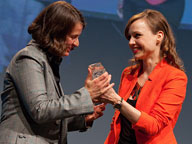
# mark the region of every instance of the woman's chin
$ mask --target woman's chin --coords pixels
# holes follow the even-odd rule
[[[65,56],[69,56],[69,52],[66,52],[62,55]]]

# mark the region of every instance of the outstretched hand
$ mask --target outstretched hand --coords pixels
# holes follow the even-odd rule
[[[85,81],[85,89],[86,87],[89,92],[92,99],[92,100],[96,99],[101,95],[114,86],[114,83],[110,84],[111,79],[111,75],[110,75],[106,72],[100,76],[96,78],[93,81],[92,77],[92,73],[90,68],[88,68],[88,75]]]
[[[104,94],[100,96],[100,102],[107,103],[109,103],[113,105],[114,103],[118,103],[116,102],[118,101],[122,98],[115,92],[116,91],[112,88],[110,89],[104,93]]]

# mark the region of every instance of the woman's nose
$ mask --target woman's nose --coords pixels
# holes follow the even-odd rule
[[[79,45],[79,39],[77,39],[79,38],[75,39],[74,43],[73,43],[75,47],[78,47]]]
[[[132,36],[129,40],[129,45],[131,45],[135,44],[135,41],[133,37]]]

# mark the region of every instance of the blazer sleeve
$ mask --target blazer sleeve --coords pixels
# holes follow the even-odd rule
[[[152,109],[149,113],[144,113],[146,112],[141,111],[141,115],[137,123],[133,124],[133,128],[138,130],[144,133],[149,135],[153,135],[157,134],[160,130],[167,126],[169,122],[172,122],[173,126],[174,127],[182,107],[182,104],[184,100],[186,92],[187,82],[187,77],[184,72],[176,70],[176,72],[170,72],[170,73],[165,83],[161,92]]]
[[[46,64],[32,57],[28,56],[23,56],[18,58],[12,63],[9,69],[12,78],[21,102],[29,115],[35,122],[40,123],[44,123],[56,120],[83,114],[88,114],[93,112],[93,105],[92,101],[88,92],[84,87],[78,90],[70,95],[64,95],[59,97],[56,92],[50,93],[53,95],[48,94],[47,91],[46,81],[46,77],[47,73],[44,72],[49,68],[45,66]]]

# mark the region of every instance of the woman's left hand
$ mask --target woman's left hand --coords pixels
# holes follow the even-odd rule
[[[94,113],[92,114],[86,115],[85,118],[86,123],[90,123],[102,116],[103,116],[103,112],[105,109],[105,104],[103,103],[95,106],[94,107]]]

